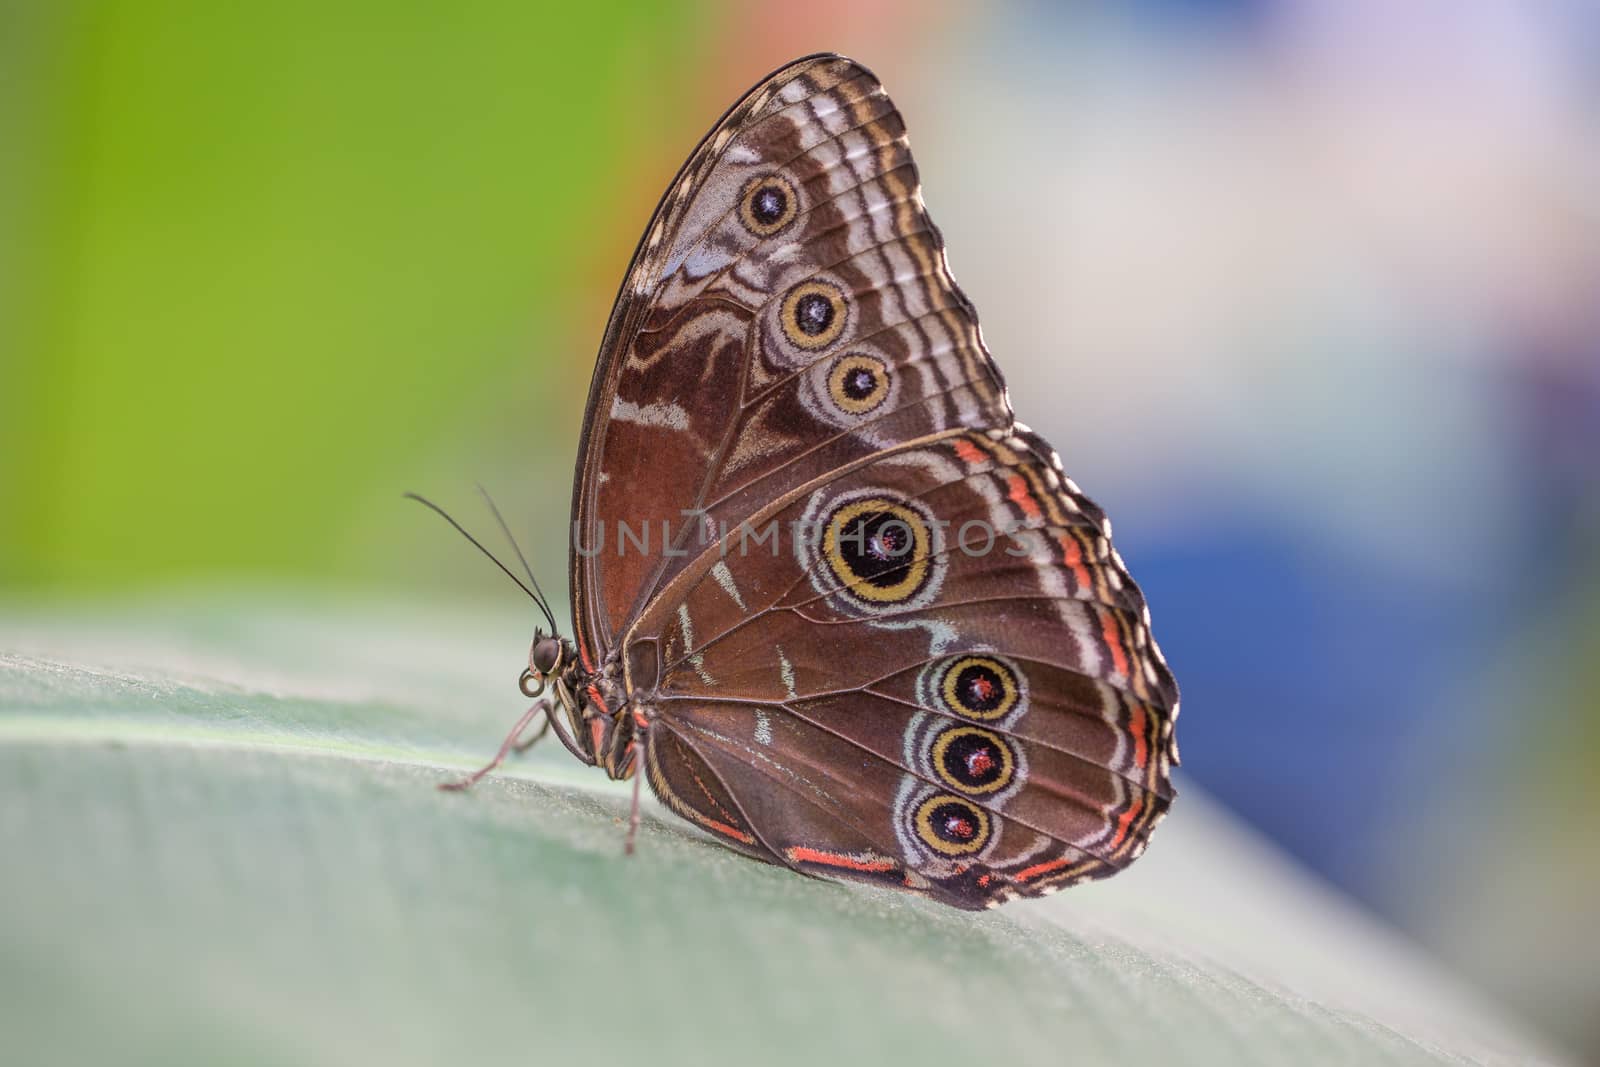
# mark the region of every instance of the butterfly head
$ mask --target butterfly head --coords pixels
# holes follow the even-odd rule
[[[559,672],[565,658],[565,649],[563,640],[557,635],[546,635],[542,629],[536,629],[535,637],[530,650],[529,664],[531,669],[542,675],[548,676]]]
[[[534,640],[530,648],[528,667],[521,676],[519,687],[526,696],[537,697],[544,691],[546,680],[559,674],[568,661],[567,644],[559,635],[548,634],[541,628],[536,628]]]
[[[549,684],[554,683],[554,699],[546,699],[544,710],[549,729],[576,758],[591,766],[599,764],[597,753],[604,731],[593,730],[589,720],[593,717],[580,690],[585,680],[578,663],[576,649],[572,642],[556,633],[547,633],[541,628],[536,628],[529,655],[528,667],[522,672],[519,687],[524,695],[533,698],[541,698]]]

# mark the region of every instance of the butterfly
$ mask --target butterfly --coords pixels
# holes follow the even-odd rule
[[[631,852],[642,779],[667,808],[736,851],[804,874],[890,886],[971,910],[1114,874],[1137,858],[1172,799],[1178,688],[1151,634],[1147,604],[1111,543],[1111,522],[1065,475],[1052,447],[1014,419],[1003,381],[982,340],[975,309],[949,275],[942,238],[926,211],[901,116],[872,72],[836,54],[795,60],[749,90],[700,142],[663,197],[636,250],[605,332],[589,396],[572,494],[571,638],[561,637],[547,603],[520,686],[535,702],[475,781],[505,757],[537,714],[578,760],[634,782]]]

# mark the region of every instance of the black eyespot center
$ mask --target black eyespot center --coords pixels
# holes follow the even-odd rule
[[[856,578],[880,588],[892,587],[905,579],[912,560],[914,534],[907,522],[893,511],[874,511],[857,516],[839,531],[840,552],[846,565]]]
[[[871,369],[864,367],[859,367],[849,370],[844,378],[843,387],[844,393],[853,400],[859,401],[864,400],[872,395],[877,386],[877,376]]]
[[[794,315],[796,327],[804,334],[810,337],[818,336],[825,332],[833,322],[836,314],[834,303],[821,293],[806,293],[796,302]]]
[[[1004,683],[996,671],[986,665],[973,664],[964,668],[958,675],[956,687],[966,707],[982,712],[991,711],[1000,706],[1005,697]]]
[[[949,781],[967,790],[983,790],[996,784],[1009,774],[1009,754],[1001,752],[995,739],[975,730],[963,729],[950,736],[939,748],[939,758],[944,774]]]
[[[937,837],[953,844],[967,844],[979,833],[979,825],[970,808],[958,802],[949,802],[938,806],[932,811],[929,821]]]
[[[753,192],[750,206],[752,216],[764,226],[771,226],[783,218],[788,206],[788,197],[785,191],[775,183],[768,183],[760,186]]]

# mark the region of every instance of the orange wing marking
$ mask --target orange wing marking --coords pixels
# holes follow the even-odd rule
[[[828,852],[797,845],[786,850],[790,859],[796,862],[808,862],[857,871],[879,873],[893,871],[897,865],[891,860],[864,860],[844,854]]]

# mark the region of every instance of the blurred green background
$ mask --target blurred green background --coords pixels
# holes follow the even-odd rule
[[[4,306],[2,579],[9,588],[101,592],[211,574],[387,583],[421,571],[417,516],[393,506],[401,487],[459,488],[468,457],[490,456],[528,492],[545,485],[559,502],[570,476],[564,469],[585,395],[594,334],[652,188],[671,174],[670,156],[705,118],[679,112],[692,88],[653,63],[654,56],[692,55],[712,13],[674,7],[469,5],[457,12],[376,5],[89,4],[7,5],[0,46],[6,76]]]
[[[683,5],[0,3],[0,597],[8,607],[120,601],[189,587],[508,604],[514,592],[399,492],[415,488],[475,517],[473,481],[497,493],[548,585],[562,585],[572,458],[596,348],[619,277],[660,190],[715,115],[768,69],[814,49],[844,50],[878,70],[906,114],[930,201],[1024,419],[1050,436],[1078,481],[1107,506],[1185,690],[1186,773],[1301,859],[1576,1049],[1600,1056],[1600,981],[1583,938],[1600,861],[1593,831],[1600,725],[1600,200],[1594,180],[1600,17],[1586,2],[1395,4],[1382,0],[1148,0],[1080,3],[747,5],[712,0]]]

